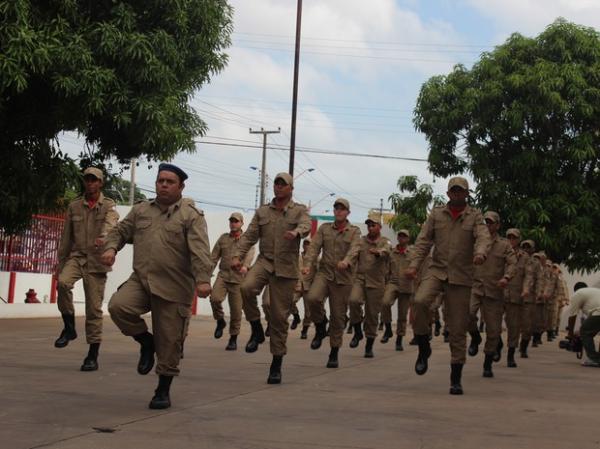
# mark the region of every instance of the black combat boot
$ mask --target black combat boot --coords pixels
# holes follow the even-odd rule
[[[149,409],[165,409],[171,407],[170,396],[170,387],[172,382],[173,376],[159,375],[159,382],[154,395],[149,404]]]
[[[140,357],[138,363],[137,370],[139,374],[144,375],[148,374],[154,366],[154,356],[155,350],[153,336],[152,334],[146,331],[133,337],[140,345]]]
[[[532,347],[538,347],[538,340],[537,333],[533,333],[532,336]]]
[[[319,323],[315,323],[316,330],[315,331],[315,335],[311,343],[311,349],[315,350],[320,348],[323,339],[326,338],[326,332],[327,322],[323,321]]]
[[[522,339],[520,343],[520,354],[521,358],[528,358],[528,356],[527,349],[529,344],[529,340]]]
[[[449,343],[449,332],[446,328],[443,332],[443,339],[444,343]]]
[[[353,325],[354,331],[354,335],[350,342],[349,346],[352,348],[356,348],[361,340],[363,339],[362,324],[360,322]]]
[[[77,334],[75,328],[75,316],[67,314],[62,314],[63,324],[64,322],[64,327],[58,339],[55,340],[54,346],[57,348],[62,348],[68,345],[69,341],[73,340],[77,338]]]
[[[547,340],[548,342],[552,342],[553,341],[553,337],[552,332],[553,331],[549,330],[547,332]]]
[[[93,371],[98,370],[98,365],[97,361],[100,343],[92,343],[89,347],[88,355],[86,356],[80,369],[82,371]]]
[[[331,348],[327,364],[327,368],[338,368],[339,364],[338,362],[338,358],[339,348]]]
[[[469,332],[469,333],[471,337],[471,341],[468,348],[468,352],[469,356],[473,356],[477,355],[479,347],[479,345],[482,341],[482,338],[479,331],[475,330],[474,332]]]
[[[379,321],[378,328],[379,331],[382,331],[384,327],[384,323],[381,321]]]
[[[439,320],[435,320],[434,327],[434,334],[436,337],[440,335],[441,327],[441,323]]]
[[[493,356],[493,361],[495,362],[499,362],[501,359],[501,354],[503,347],[503,343],[502,338],[500,338],[497,346],[496,351]]]
[[[270,325],[271,324],[267,323],[267,326],[265,330],[264,331],[264,336],[266,337],[270,337],[271,332],[270,331]],[[261,326],[262,328],[262,325]]]
[[[265,340],[265,333],[262,326],[260,319],[249,322],[252,330],[250,338],[246,345],[245,350],[247,353],[251,353],[256,352],[260,344],[262,344]]]
[[[418,375],[422,375],[426,373],[428,368],[428,359],[432,353],[428,335],[419,335],[414,337],[417,341],[419,349],[418,353],[418,357],[415,364],[415,371]]]
[[[351,323],[349,319],[348,322],[348,327],[346,333],[348,334],[352,334],[353,332],[354,327],[352,323]]]
[[[409,345],[412,346],[417,346],[418,344],[417,336],[413,334],[413,338],[409,341]]]
[[[381,343],[386,343],[390,340],[389,339],[393,337],[393,334],[392,327],[391,323],[384,323],[385,329],[383,336],[381,340]]]
[[[281,371],[282,361],[283,356],[273,355],[272,364],[271,364],[268,378],[267,383],[270,384],[280,384],[282,379]]]
[[[367,358],[372,358],[374,357],[373,348],[374,340],[376,340],[372,337],[367,337],[366,341],[364,357]]]
[[[515,354],[515,348],[510,348],[509,346],[507,356],[507,367],[513,368],[517,367],[514,356]]]
[[[307,339],[308,335],[307,335],[309,328],[309,326],[303,326],[301,331],[300,338],[303,339]]]
[[[490,378],[494,377],[494,375],[492,369],[493,360],[494,354],[485,354],[485,357],[483,367],[483,377]]]
[[[403,336],[399,335],[396,338],[396,342],[395,347],[396,351],[403,351],[404,349],[402,344]]]
[[[237,350],[237,335],[230,335],[229,341],[225,349],[228,351],[233,351]]]
[[[291,324],[290,327],[291,330],[295,330],[297,328],[301,321],[301,319],[298,313],[294,313],[296,314],[293,314],[293,319]]]
[[[462,372],[463,364],[457,363],[452,363],[451,366],[451,386],[449,392],[452,395],[463,395],[463,389],[461,383]]]
[[[217,319],[216,328],[214,332],[214,337],[215,339],[219,339],[222,337],[223,333],[223,329],[227,326],[227,322],[222,318],[218,320]]]

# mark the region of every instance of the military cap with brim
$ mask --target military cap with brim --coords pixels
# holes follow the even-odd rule
[[[465,178],[457,176],[452,178],[448,181],[448,191],[449,191],[454,187],[459,187],[465,190],[469,190],[469,187],[468,182]]]
[[[532,240],[525,240],[521,242],[521,247],[528,245],[529,246],[534,249],[535,249],[535,242]]]
[[[103,180],[104,176],[102,170],[99,169],[94,167],[89,167],[84,170],[83,175],[84,177],[88,176],[92,176],[100,180]]]
[[[350,210],[350,205],[349,201],[343,198],[337,198],[334,203],[333,207],[335,208],[336,205],[340,205],[344,206],[347,210]]]
[[[512,236],[519,238],[521,237],[520,230],[516,228],[511,228],[506,231],[506,235],[507,237]]]
[[[288,185],[293,186],[293,178],[290,174],[285,172],[280,172],[282,173],[279,173],[275,176],[274,181],[275,182],[280,179],[281,180],[282,180]]]
[[[169,171],[175,173],[179,178],[181,182],[185,181],[188,177],[188,175],[180,168],[172,164],[166,163],[161,163],[158,168],[158,171]]]
[[[490,220],[495,223],[499,223],[500,221],[500,219],[499,214],[493,211],[486,211],[484,215],[484,220]]]
[[[242,214],[238,212],[235,212],[230,215],[229,220],[236,220],[243,223],[243,216]]]
[[[402,229],[397,232],[397,235],[403,234],[407,236],[408,237],[410,237],[410,232],[406,229]]]
[[[380,222],[376,221],[372,219],[369,218],[365,220],[365,224],[369,225],[371,223],[375,224],[379,224],[380,226]]]

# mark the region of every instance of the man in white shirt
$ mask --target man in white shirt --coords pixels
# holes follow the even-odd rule
[[[582,282],[578,282],[574,287],[575,294],[572,296],[570,305],[568,311],[568,338],[572,339],[574,335],[574,328],[578,312],[581,311],[585,318],[580,329],[580,336],[587,356],[596,366],[600,367],[600,354],[597,350],[594,343],[594,338],[600,331],[600,289],[596,288],[588,288],[586,284]]]

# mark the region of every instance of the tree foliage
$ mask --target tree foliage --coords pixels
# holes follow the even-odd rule
[[[2,181],[3,195],[0,201],[0,226],[11,231],[23,226],[31,212],[50,206],[64,193],[72,164],[57,146],[56,136],[62,131],[73,130],[85,137],[98,161],[114,157],[122,161],[142,155],[151,160],[169,160],[180,151],[195,150],[194,138],[206,132],[206,125],[189,105],[190,96],[226,65],[227,57],[223,52],[230,42],[232,10],[225,0],[97,0],[93,1],[71,0],[35,1],[31,0],[0,0],[0,144],[3,173],[11,173],[10,179]]]
[[[600,268],[600,234],[596,233],[594,223],[600,222],[600,175],[599,166],[600,130],[600,35],[597,31],[558,19],[536,38],[529,38],[515,33],[502,45],[483,55],[471,70],[457,65],[449,75],[433,77],[422,86],[414,113],[414,122],[417,129],[425,134],[429,144],[429,167],[434,174],[442,177],[469,171],[477,182],[476,200],[481,208],[497,210],[507,225],[520,228],[526,237],[534,239],[554,261],[565,263],[571,269],[594,270]]]
[[[417,176],[403,176],[398,179],[397,184],[400,193],[394,193],[388,197],[395,214],[394,218],[389,223],[390,227],[397,232],[401,229],[408,229],[413,240],[418,234],[421,226],[425,221],[432,207],[444,203],[444,197],[434,195],[432,186],[428,184],[419,184]]]

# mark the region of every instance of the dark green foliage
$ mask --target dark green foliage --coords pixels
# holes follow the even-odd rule
[[[470,71],[459,65],[448,75],[431,78],[421,89],[416,108],[414,122],[417,129],[425,134],[430,146],[429,167],[436,175],[447,176],[469,171],[478,183],[475,198],[480,208],[498,210],[506,226],[521,228],[526,238],[531,238],[557,262],[563,262],[571,269],[595,270],[600,268],[600,236],[594,225],[600,221],[600,172],[598,167],[600,142],[600,34],[593,29],[579,26],[559,19],[534,39],[514,34],[502,45],[483,55]]]

